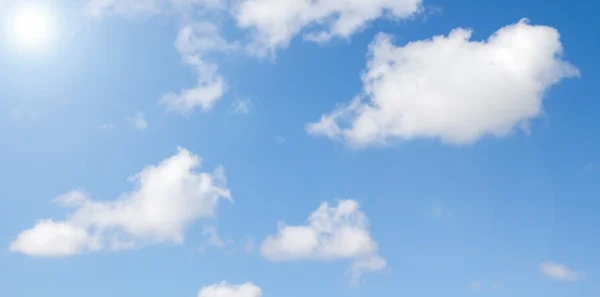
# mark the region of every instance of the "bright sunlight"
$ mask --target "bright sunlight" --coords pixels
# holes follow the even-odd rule
[[[9,18],[8,27],[8,34],[14,43],[23,48],[36,50],[40,50],[48,45],[54,34],[54,25],[50,11],[41,6],[24,6],[16,9],[13,15]]]

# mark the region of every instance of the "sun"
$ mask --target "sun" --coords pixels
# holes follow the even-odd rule
[[[13,42],[22,47],[32,49],[38,49],[47,46],[51,40],[54,32],[52,16],[49,10],[43,7],[31,6],[24,6],[16,9],[13,15],[9,20],[8,25],[9,33]]]

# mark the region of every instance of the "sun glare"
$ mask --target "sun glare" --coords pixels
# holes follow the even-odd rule
[[[38,49],[48,45],[52,37],[53,31],[53,24],[50,12],[42,7],[25,6],[16,10],[9,22],[8,27],[13,42],[22,47],[33,49]]]

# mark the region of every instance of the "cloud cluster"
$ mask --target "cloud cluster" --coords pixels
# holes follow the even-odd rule
[[[325,42],[337,37],[342,38],[348,38],[357,31],[365,27],[369,22],[386,15],[394,19],[402,19],[410,17],[418,12],[423,0],[320,0],[316,1],[296,0],[243,0],[233,11],[239,27],[250,29],[254,32],[255,37],[254,52],[259,55],[271,54],[275,49],[287,46],[292,38],[306,29],[305,39],[320,42]]]
[[[355,147],[390,144],[393,140],[434,139],[454,145],[472,144],[485,136],[504,137],[518,126],[526,128],[528,121],[539,116],[543,111],[542,104],[543,96],[550,87],[565,78],[577,76],[579,70],[561,59],[563,49],[557,30],[551,27],[530,25],[525,19],[517,23],[501,28],[485,41],[470,41],[472,31],[464,29],[455,29],[447,36],[437,36],[429,40],[411,42],[402,47],[394,45],[390,36],[381,33],[370,46],[369,61],[362,79],[364,84],[364,93],[345,106],[322,116],[318,122],[307,125],[308,133],[342,140]]]
[[[115,201],[94,201],[85,193],[79,190],[72,191],[55,199],[63,207],[75,209],[66,221],[41,220],[33,228],[20,233],[10,246],[12,251],[40,257],[55,257],[75,255],[79,253],[100,251],[104,249],[117,250],[134,248],[144,244],[169,243],[183,243],[185,228],[201,218],[213,217],[219,200],[231,200],[230,192],[227,188],[223,168],[218,168],[213,174],[195,171],[200,165],[200,159],[181,147],[177,154],[163,161],[159,165],[146,167],[143,171],[131,178],[137,185],[135,190],[123,194]]]
[[[486,40],[473,42],[471,30],[458,28],[448,34],[397,46],[387,34],[379,34],[370,46],[367,66],[362,78],[364,91],[350,102],[307,126],[307,133],[344,141],[354,147],[386,145],[398,140],[433,139],[453,145],[471,144],[487,136],[504,137],[519,127],[526,130],[529,122],[543,114],[543,96],[549,88],[565,79],[579,75],[578,69],[562,59],[563,48],[558,31],[551,27],[530,25],[525,19],[500,29]],[[183,62],[194,70],[197,78],[195,86],[180,91],[167,93],[158,100],[167,111],[188,115],[197,110],[209,111],[227,91],[227,83],[209,56],[218,53],[233,53],[245,48],[258,57],[271,56],[299,35],[312,42],[323,43],[336,38],[347,39],[379,18],[407,19],[421,11],[421,0],[86,0],[86,12],[92,16],[118,15],[128,17],[146,17],[173,12],[181,17],[181,26],[174,44]],[[39,257],[64,257],[82,253],[136,248],[148,244],[183,243],[187,228],[197,220],[214,216],[219,202],[231,199],[222,167],[212,173],[198,172],[201,159],[181,147],[176,154],[155,166],[148,166],[130,180],[136,184],[136,188],[112,201],[94,200],[82,190],[74,190],[55,199],[59,205],[72,210],[66,220],[45,219],[19,234],[9,247],[11,251]],[[326,262],[344,260],[352,262],[347,271],[352,284],[357,284],[364,273],[384,270],[387,264],[369,230],[369,220],[354,200],[343,200],[333,207],[325,202],[309,215],[307,224],[292,226],[281,223],[276,234],[266,238],[260,246],[260,253],[268,260],[281,262],[302,260]],[[219,26],[199,20],[196,11],[227,8],[239,28],[252,36],[250,44],[232,43],[221,36]],[[225,282],[200,289],[197,297],[261,297],[263,290],[253,284],[231,285]],[[583,278],[583,273],[571,271],[567,266],[548,262],[540,265],[541,272],[555,279],[574,282]],[[215,227],[209,227],[203,233],[209,237],[202,247],[210,246],[224,248],[234,242],[220,238]],[[253,110],[250,100],[237,100],[231,112],[245,114]],[[128,120],[139,130],[148,128],[144,114],[140,112]],[[452,211],[436,205],[429,214],[436,219],[452,216]],[[248,254],[254,250],[254,242],[249,238],[241,243]],[[473,282],[472,289],[483,289],[484,283]],[[490,288],[503,288],[501,284],[491,282]],[[115,125],[103,125],[101,129],[112,129]],[[280,136],[277,142],[286,143]]]
[[[261,288],[257,286],[252,283],[248,283],[240,285],[231,285],[223,281],[222,283],[209,286],[202,288],[198,294],[198,297],[262,297],[262,292]]]
[[[170,92],[159,98],[159,103],[170,111],[185,115],[197,110],[205,111],[210,110],[219,99],[225,94],[227,87],[225,80],[218,72],[218,66],[206,58],[207,54],[218,52],[228,52],[239,45],[226,42],[220,35],[215,25],[204,22],[197,23],[196,11],[230,11],[238,26],[243,31],[252,32],[251,42],[242,46],[252,54],[259,57],[272,56],[278,48],[285,47],[292,38],[306,29],[305,39],[317,42],[326,42],[333,38],[348,38],[374,20],[386,16],[392,19],[405,19],[419,12],[423,0],[349,0],[345,1],[331,0],[308,1],[302,0],[244,0],[238,1],[210,0],[86,0],[86,10],[89,15],[96,17],[108,15],[118,15],[128,17],[148,17],[170,12],[181,17],[183,25],[176,40],[176,46],[182,56],[184,62],[193,68],[197,76],[196,86],[176,92]],[[249,109],[242,106],[242,111]]]
[[[339,202],[337,206],[329,206],[327,202],[322,203],[318,209],[311,213],[308,219],[308,225],[290,226],[284,224],[280,225],[277,234],[266,238],[261,245],[261,252],[264,257],[273,261],[284,261],[305,260],[328,261],[344,259],[354,260],[348,272],[351,276],[352,283],[356,283],[362,274],[367,271],[378,271],[383,269],[387,266],[386,262],[378,253],[378,245],[371,236],[369,229],[369,222],[366,216],[359,208],[359,204],[352,200],[344,200]]]

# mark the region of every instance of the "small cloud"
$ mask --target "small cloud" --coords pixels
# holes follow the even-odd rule
[[[238,99],[233,104],[230,109],[232,113],[237,114],[247,114],[251,113],[254,108],[254,106],[251,100],[247,99],[244,100]]]
[[[259,297],[263,296],[261,288],[257,286],[252,283],[248,283],[240,285],[232,285],[225,282],[220,282],[222,283],[204,287],[200,290],[197,295],[199,297]]]
[[[561,264],[558,264],[550,262],[546,262],[541,264],[540,265],[540,271],[547,276],[560,281],[573,282],[580,280],[584,277],[584,273],[573,271],[566,266]]]
[[[39,119],[44,117],[48,114],[44,111],[36,110],[37,111],[23,112],[22,110],[18,109],[15,109],[11,110],[10,115],[11,117],[16,118],[28,117],[35,120],[35,119]]]
[[[353,260],[345,274],[349,276],[351,287],[362,283],[362,276],[367,273],[372,273],[385,270],[388,266],[386,261],[379,253],[379,245],[372,237],[369,228],[369,221],[365,213],[361,210],[358,202],[354,200],[341,200],[335,205],[324,202],[314,211],[310,213],[305,224],[297,225],[288,225],[284,223],[280,223],[276,234],[268,236],[261,244],[260,251],[263,257],[273,262],[312,261],[322,262],[345,261]]]
[[[217,230],[217,228],[213,226],[210,226],[205,228],[203,234],[208,236],[208,238],[200,247],[200,251],[203,252],[209,247],[215,247],[221,249],[222,249],[234,243],[234,241],[229,239],[225,240],[219,237]]]
[[[115,127],[115,125],[111,123],[106,123],[108,124],[103,124],[99,126],[99,130],[100,129],[104,131],[106,131],[113,130]]]
[[[276,139],[276,143],[281,144],[285,144],[286,142],[285,138],[281,136],[277,136]]]
[[[148,125],[146,121],[145,116],[143,113],[138,111],[133,117],[127,119],[136,129],[140,130],[144,130],[148,128]]]
[[[477,281],[478,282],[474,282],[471,284],[471,288],[474,290],[480,290],[482,286],[481,282]]]
[[[499,283],[493,282],[492,281],[491,287],[494,289],[503,289],[504,287],[504,285]]]

